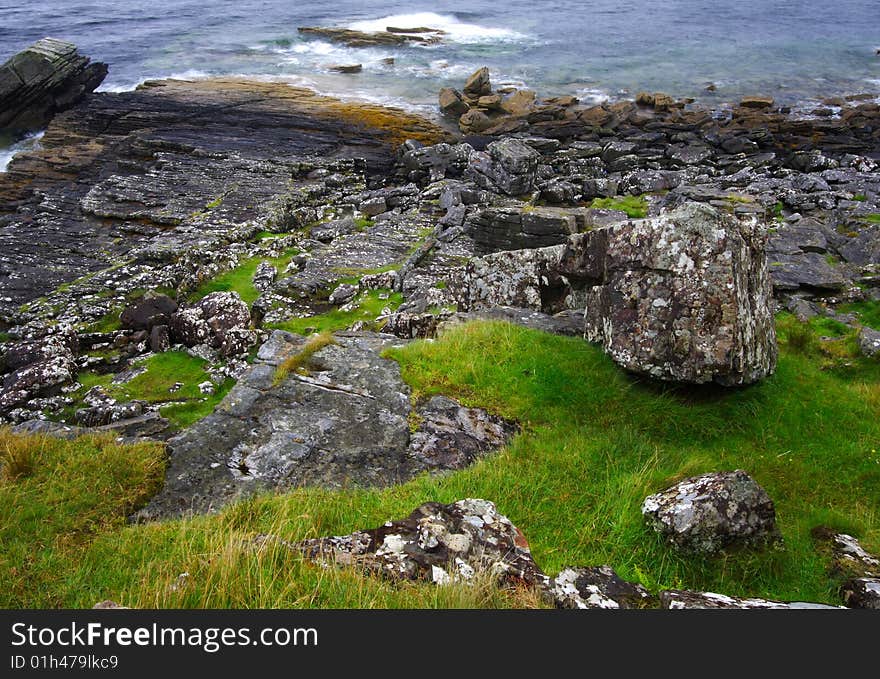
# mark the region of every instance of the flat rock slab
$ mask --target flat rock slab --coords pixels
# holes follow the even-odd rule
[[[823,604],[806,602],[785,602],[753,598],[741,598],[710,592],[698,592],[682,590],[668,590],[660,593],[661,608],[672,610],[705,609],[838,609],[842,608]]]
[[[169,441],[170,459],[164,488],[138,516],[144,519],[215,510],[237,498],[263,488],[283,489],[305,485],[339,488],[354,486],[383,486],[403,482],[426,470],[459,469],[504,444],[515,429],[512,424],[478,409],[465,408],[450,399],[436,397],[414,410],[411,405],[409,387],[403,382],[397,362],[380,357],[383,350],[403,343],[396,337],[371,333],[338,333],[332,343],[316,351],[302,367],[277,380],[278,365],[303,351],[307,338],[276,330],[259,350],[257,360],[217,408],[215,412]],[[412,432],[411,421],[419,422]]]

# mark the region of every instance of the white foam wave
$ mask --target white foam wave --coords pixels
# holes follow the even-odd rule
[[[576,95],[580,102],[586,105],[598,105],[610,100],[609,94],[602,90],[593,88],[583,88],[576,91]]]
[[[490,27],[458,21],[454,16],[438,14],[431,12],[420,12],[416,13],[392,15],[373,20],[355,22],[348,25],[351,29],[368,32],[384,31],[387,27],[408,28],[414,28],[425,27],[442,30],[447,34],[443,38],[449,41],[472,44],[477,43],[514,41],[523,40],[526,36],[513,30],[499,27]]]
[[[23,151],[33,150],[39,148],[39,140],[44,134],[43,130],[37,133],[29,134],[23,139],[15,143],[8,147],[0,149],[0,172],[6,172],[8,165],[16,154]]]

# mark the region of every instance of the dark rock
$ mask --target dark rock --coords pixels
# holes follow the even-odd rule
[[[346,284],[341,284],[331,293],[328,300],[330,304],[337,305],[341,305],[353,299],[358,294],[358,288],[356,285]]]
[[[403,46],[411,43],[430,44],[436,44],[442,40],[438,35],[427,36],[418,34],[407,34],[385,31],[367,32],[344,28],[320,27],[300,27],[296,30],[303,34],[315,36],[344,44],[349,47],[358,48],[380,46]]]
[[[870,264],[880,264],[880,227],[873,226],[862,229],[855,238],[849,241],[844,245],[839,248],[840,255],[848,262],[862,266]]]
[[[842,586],[841,591],[845,605],[852,608],[875,610],[880,610],[880,578],[856,578],[848,581]]]
[[[360,73],[363,69],[362,64],[332,64],[327,66],[327,69],[334,72],[349,74]]]
[[[249,309],[236,292],[216,292],[208,295],[190,307],[182,309],[171,316],[170,323],[171,334],[175,340],[189,347],[204,344],[218,350],[224,357],[244,353],[256,342],[255,333],[249,329],[251,318]]]
[[[546,578],[533,560],[525,537],[491,502],[479,499],[465,499],[448,505],[432,502],[420,506],[406,519],[388,522],[378,528],[356,532],[346,536],[312,539],[291,545],[291,548],[320,563],[351,566],[398,580],[421,580],[442,584],[471,580],[478,574],[490,574],[506,584],[531,586]]]
[[[504,139],[489,144],[486,152],[475,152],[471,156],[467,174],[479,187],[513,196],[529,193],[534,186],[540,154],[523,142],[513,139]]]
[[[372,218],[389,210],[386,199],[381,196],[363,201],[359,206],[359,211],[368,218]]]
[[[156,353],[162,353],[168,350],[171,344],[169,327],[166,325],[154,325],[151,331],[150,338],[150,350]]]
[[[745,108],[762,109],[771,108],[775,103],[772,97],[756,95],[744,97],[740,102],[740,106]]]
[[[466,408],[454,401],[442,396],[435,396],[417,410],[420,423],[418,429],[412,436],[410,442],[410,453],[429,468],[440,469],[462,469],[487,453],[495,450],[505,444],[516,428],[501,418],[491,415],[480,409]]]
[[[120,321],[123,327],[129,329],[150,331],[155,325],[168,325],[172,314],[179,309],[176,301],[165,295],[159,294],[146,295],[139,300],[125,307],[120,315]]]
[[[26,366],[18,369],[3,378],[2,385],[0,389],[0,414],[5,414],[17,406],[24,405],[30,400],[39,396],[47,396],[58,392],[61,386],[71,382],[75,379],[77,372],[76,363],[67,355],[58,355]]]
[[[452,145],[445,142],[431,146],[410,150],[404,153],[402,160],[403,166],[410,171],[410,178],[417,182],[426,179],[432,182],[439,181],[447,177],[461,177],[468,165],[470,157],[474,150],[469,144],[462,144]]]
[[[664,491],[646,498],[642,506],[642,513],[653,527],[678,549],[688,552],[712,554],[731,546],[765,546],[781,539],[776,524],[774,504],[765,491],[741,469],[733,472],[707,474],[687,479]]]
[[[70,43],[45,37],[11,58],[0,67],[0,130],[7,129],[15,133],[42,129],[55,114],[71,108],[83,97],[99,86],[106,76],[109,67],[102,63],[90,63],[90,59],[78,54],[76,46]]]
[[[275,378],[279,365],[305,348],[306,338],[276,330],[260,348],[257,358],[213,413],[169,441],[171,455],[163,489],[141,514],[144,519],[215,510],[236,498],[267,489],[284,489],[305,485],[329,487],[382,486],[403,482],[427,470],[442,469],[485,453],[498,421],[465,408],[462,419],[471,429],[454,432],[459,415],[456,403],[425,417],[411,410],[408,386],[402,381],[399,364],[380,355],[384,349],[403,343],[397,337],[367,333],[336,334],[333,342],[315,352],[299,371],[291,371],[279,381]],[[462,448],[458,457],[443,445],[454,439]],[[410,419],[427,423],[410,430]],[[421,441],[417,455],[410,440]],[[433,451],[428,444],[433,440],[437,443]]]
[[[0,373],[15,371],[25,367],[59,357],[64,357],[73,361],[78,344],[76,335],[70,328],[63,328],[62,332],[46,335],[37,339],[25,340],[7,345],[4,352],[0,358]]]
[[[682,590],[668,590],[660,593],[661,608],[671,610],[710,609],[840,609],[838,607],[815,603],[799,602],[784,602],[754,598],[739,598],[711,592],[698,592]]]
[[[653,602],[653,598],[643,586],[622,580],[609,566],[586,568],[569,568],[562,571],[548,583],[546,590],[550,597],[558,608],[579,609],[633,609],[646,608]]]

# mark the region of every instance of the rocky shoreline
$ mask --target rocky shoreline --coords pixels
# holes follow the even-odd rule
[[[857,331],[864,355],[880,356],[880,332],[836,310],[843,303],[880,299],[880,104],[842,101],[839,115],[796,120],[764,97],[748,98],[731,112],[713,111],[657,93],[614,104],[583,106],[573,97],[542,98],[532,91],[493,91],[488,69],[477,70],[462,89],[439,92],[442,124],[379,106],[341,102],[286,85],[226,79],[148,82],[133,92],[87,94],[100,67],[85,62],[68,77],[73,91],[49,125],[38,149],[18,155],[0,177],[0,420],[24,431],[69,435],[97,430],[167,441],[170,455],[165,487],[136,518],[144,520],[215,510],[235,499],[265,488],[386,486],[428,471],[458,469],[505,444],[517,425],[443,397],[413,404],[398,367],[383,351],[475,318],[501,319],[598,343],[624,370],[659,381],[740,386],[771,376],[777,364],[773,313],[786,308],[803,320],[822,315]],[[670,594],[666,608],[689,607],[689,598]]]

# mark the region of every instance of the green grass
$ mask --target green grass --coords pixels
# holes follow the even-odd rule
[[[332,335],[328,333],[324,333],[319,335],[315,335],[306,342],[301,351],[296,354],[289,357],[277,367],[273,380],[273,384],[277,386],[292,372],[304,369],[313,355],[322,348],[335,343]]]
[[[880,213],[872,213],[870,214],[864,215],[861,219],[869,223],[876,224],[880,224]]]
[[[281,257],[274,259],[259,257],[249,258],[241,262],[238,266],[202,283],[190,296],[190,301],[197,301],[214,292],[237,292],[244,302],[250,305],[262,294],[253,286],[253,277],[259,264],[263,261],[268,261],[281,272],[289,264],[290,259],[300,251],[294,248],[285,252]]]
[[[385,307],[395,309],[403,302],[402,294],[380,289],[366,291],[357,298],[358,304],[348,312],[338,308],[334,308],[324,313],[306,317],[292,319],[279,323],[266,324],[266,328],[279,329],[298,334],[328,333],[347,328],[358,321],[372,321],[379,316]],[[344,279],[340,282],[347,282],[356,283],[358,279]],[[384,294],[389,296],[384,299],[380,298]]]
[[[633,377],[617,368],[599,349],[578,339],[553,336],[503,323],[475,323],[452,329],[434,342],[416,342],[390,352],[418,398],[441,392],[520,421],[523,429],[507,448],[460,472],[424,477],[382,491],[301,489],[240,502],[213,516],[127,527],[114,519],[155,481],[92,452],[78,453],[73,443],[63,453],[76,472],[35,469],[42,486],[16,480],[3,486],[0,512],[4,512],[5,578],[15,586],[0,588],[0,605],[87,607],[105,598],[140,607],[480,607],[537,605],[534,596],[508,594],[490,586],[442,588],[419,584],[399,585],[347,571],[314,567],[282,548],[254,549],[251,540],[257,533],[272,533],[290,540],[345,533],[406,515],[421,502],[480,497],[492,500],[527,536],[537,562],[551,575],[565,566],[606,564],[653,590],[683,587],[781,599],[839,602],[826,559],[815,547],[809,531],[820,523],[855,534],[869,551],[880,552],[880,362],[821,360],[825,345],[817,340],[800,349],[791,338],[804,327],[788,315],[779,318],[781,353],[777,374],[757,385],[740,389],[705,388],[678,389]],[[746,469],[773,497],[786,548],[767,551],[733,551],[711,558],[679,556],[645,525],[639,510],[643,497],[689,475],[737,468]],[[78,540],[41,537],[57,523],[80,523],[83,517],[98,517]],[[111,484],[115,500],[95,498],[91,486],[121,472],[132,478]],[[53,507],[52,527],[20,518],[30,505]],[[134,458],[154,460],[153,454],[143,448]]]
[[[80,374],[78,380],[83,386],[76,394],[81,397],[92,387],[100,386],[119,401],[142,400],[152,404],[169,404],[160,407],[160,413],[178,427],[184,427],[209,414],[231,388],[234,382],[230,379],[218,387],[213,395],[202,395],[197,385],[210,379],[204,368],[207,362],[181,351],[169,351],[151,356],[142,363],[148,370],[124,384],[112,384],[112,375],[103,375],[87,371]],[[85,406],[79,402],[67,410],[68,420],[75,410]],[[172,393],[171,387],[180,381],[185,385]]]
[[[621,197],[597,198],[590,203],[590,207],[597,208],[617,210],[625,212],[629,218],[646,218],[648,206],[645,196],[619,196]]]
[[[838,311],[842,313],[852,313],[856,314],[862,324],[867,326],[876,330],[880,330],[880,301],[872,300],[846,304],[839,306]]]
[[[867,200],[867,195],[863,193],[854,194],[852,200],[860,202],[863,202]]]

